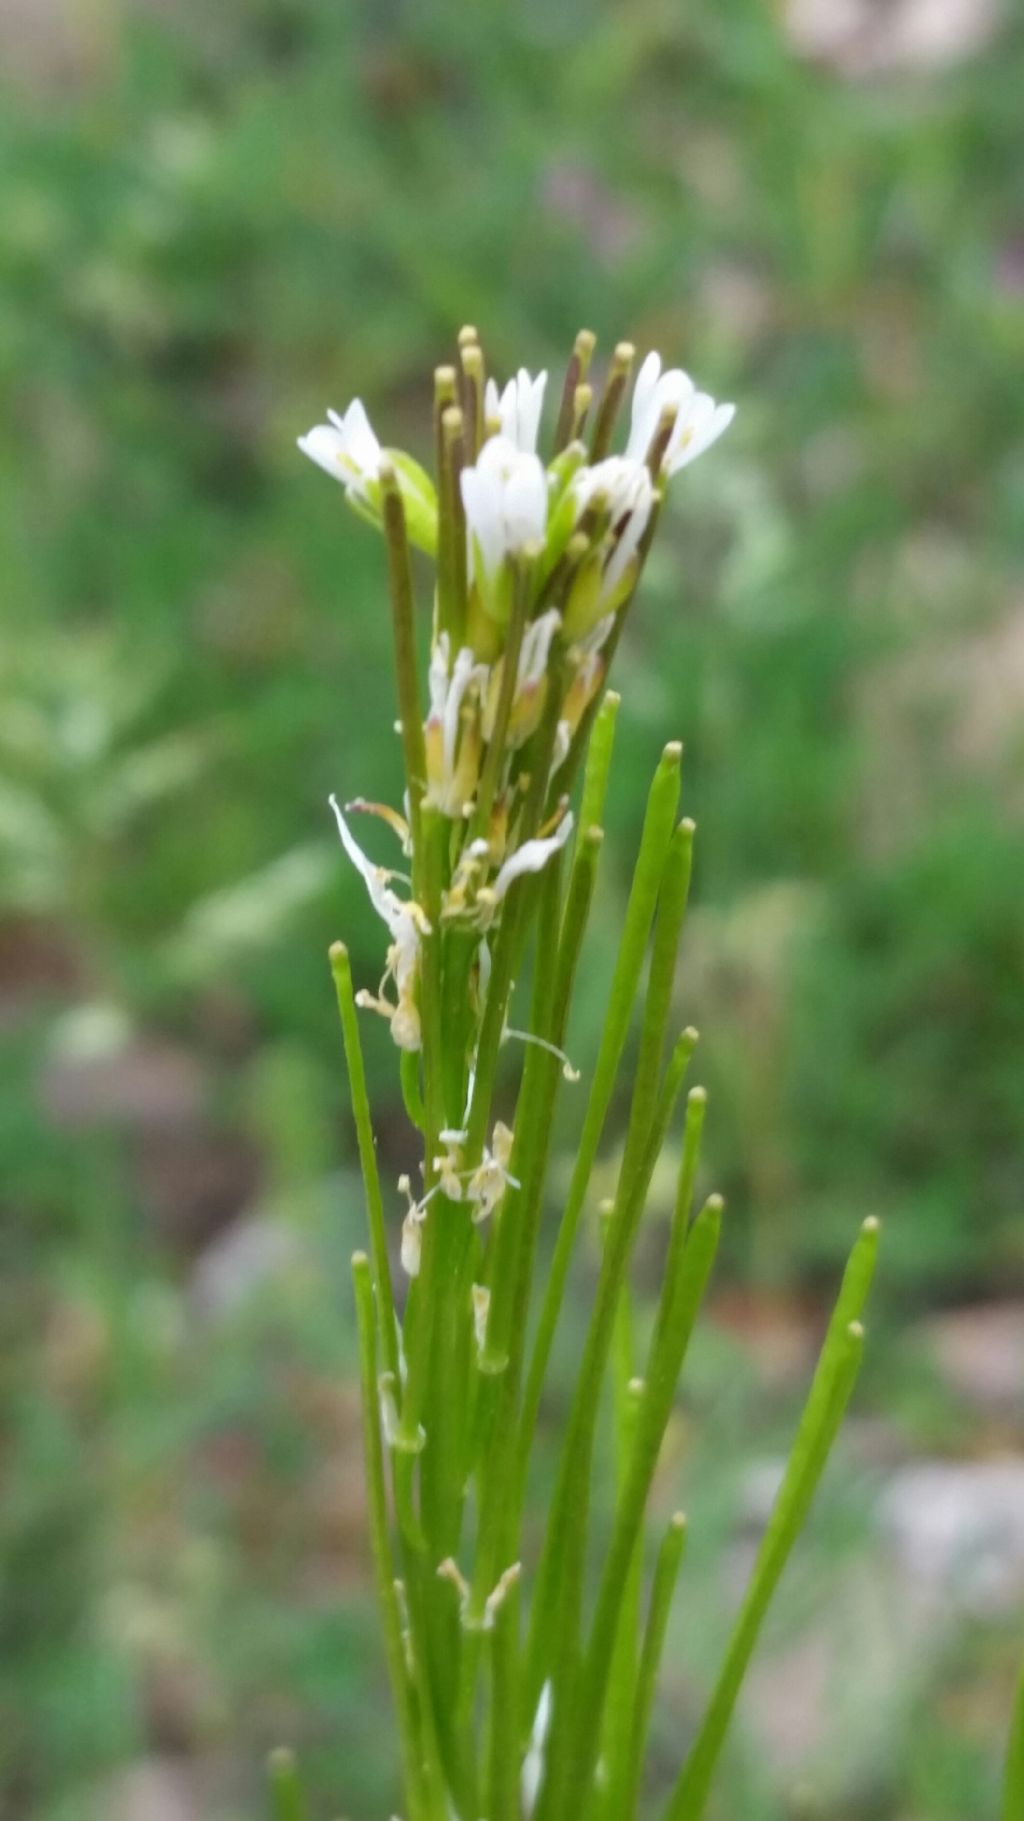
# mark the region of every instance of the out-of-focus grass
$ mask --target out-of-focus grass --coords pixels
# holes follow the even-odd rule
[[[642,785],[661,740],[682,732],[700,847],[681,1008],[703,1027],[714,1179],[730,1196],[733,1270],[776,1294],[830,1272],[864,1211],[889,1216],[885,1281],[898,1323],[928,1301],[1022,1286],[1020,1167],[1024,1066],[1020,973],[1024,481],[1018,377],[1024,350],[1022,31],[1012,17],[942,65],[871,7],[847,47],[815,60],[760,0],[693,4],[326,6],[312,0],[228,0],[219,7],[0,8],[6,95],[0,123],[0,513],[6,626],[0,680],[4,1407],[0,1544],[12,1594],[0,1632],[0,1811],[30,1821],[77,1817],[123,1759],[181,1749],[219,1766],[203,1814],[243,1813],[247,1763],[279,1736],[309,1738],[315,1779],[359,1815],[386,1812],[391,1770],[371,1626],[359,1598],[335,1600],[359,1527],[336,1524],[357,1465],[345,1407],[347,1304],[336,1265],[360,1219],[351,1188],[328,1211],[319,1186],[341,1141],[338,1046],[323,954],[344,933],[362,977],[376,978],[380,938],[323,813],[328,790],[393,795],[397,776],[378,547],[294,450],[293,435],[359,391],[390,440],[422,443],[429,370],[462,320],[477,321],[495,366],[558,364],[579,324],[660,348],[742,409],[726,442],[684,477],[618,677],[625,698],[592,972],[610,953]],[[928,1821],[984,1801],[971,1726],[942,1732],[958,1768],[942,1783],[912,1704],[894,1726],[870,1814]],[[255,1199],[280,1208],[297,1258],[245,1313],[196,1308],[197,1258]],[[367,1038],[386,1160],[402,1167],[392,1054],[379,1031]],[[784,1811],[737,1751],[733,1799],[758,1821]],[[586,1060],[597,994],[586,994],[573,1047]],[[710,1407],[732,1395],[726,1363]]]

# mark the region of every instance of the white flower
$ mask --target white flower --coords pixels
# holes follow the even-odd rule
[[[675,421],[661,465],[662,473],[671,475],[701,454],[727,429],[735,414],[735,405],[717,403],[707,394],[697,391],[691,378],[679,368],[662,371],[661,356],[652,351],[645,359],[637,376],[633,394],[630,432],[625,454],[638,462],[645,461],[663,412],[670,408],[675,414]]]
[[[552,607],[527,624],[523,634],[517,667],[516,687],[507,733],[509,746],[517,750],[536,729],[543,709],[547,686],[547,669],[552,641],[561,624],[561,614]],[[492,739],[505,661],[503,656],[492,668],[484,704],[482,730],[485,741]]]
[[[521,368],[515,378],[507,383],[500,395],[494,379],[488,379],[485,390],[485,409],[487,417],[500,419],[502,437],[512,442],[520,451],[531,454],[536,452],[540,419],[548,373],[543,372],[533,378],[525,368]]]
[[[550,858],[566,844],[573,826],[572,813],[565,811],[554,834],[530,839],[504,860],[491,884],[483,883],[492,863],[491,842],[482,836],[464,847],[448,889],[443,895],[441,915],[444,920],[467,919],[473,927],[484,932],[490,927],[510,886],[522,874],[541,870]],[[481,945],[481,967],[490,965],[490,958],[485,946]]]
[[[474,795],[478,778],[481,744],[480,720],[473,718],[464,726],[462,710],[472,689],[484,690],[488,680],[488,667],[477,662],[471,647],[461,647],[449,674],[450,643],[447,633],[441,632],[432,648],[428,678],[430,710],[424,729],[428,782],[425,801],[451,819],[463,816]]]
[[[573,643],[580,643],[605,616],[618,610],[634,588],[641,559],[641,547],[654,507],[655,492],[646,464],[629,456],[613,456],[580,471],[570,485],[577,523],[581,523],[589,509],[604,506],[608,528],[601,534],[600,523],[594,527],[596,540],[572,579],[564,615],[565,633]]]
[[[517,671],[517,686],[509,720],[508,737],[510,746],[518,750],[539,726],[548,690],[548,663],[552,642],[561,626],[561,616],[557,609],[550,608],[528,624],[523,635]]]
[[[537,687],[546,674],[552,641],[561,624],[561,617],[557,609],[550,608],[529,623],[523,633],[517,670],[517,692]]]
[[[332,410],[328,411],[329,423],[317,425],[311,431],[297,439],[299,448],[323,469],[345,485],[347,491],[366,504],[371,504],[370,488],[378,483],[382,451],[380,443],[372,429],[362,402],[357,398],[352,401],[343,418]]]
[[[540,871],[552,856],[563,848],[571,835],[573,824],[572,812],[566,812],[555,833],[548,837],[538,837],[527,841],[512,854],[502,865],[492,887],[494,898],[500,902],[515,879],[526,873]]]
[[[552,773],[557,771],[568,755],[572,739],[587,709],[603,682],[607,666],[602,650],[615,624],[615,613],[608,613],[595,623],[587,633],[574,642],[571,654],[576,659],[576,669],[563,701],[561,715],[558,725]]]
[[[654,490],[646,464],[627,452],[626,456],[613,456],[579,472],[572,484],[579,517],[598,496],[607,502],[615,544],[603,567],[595,607],[601,607],[613,597],[629,565],[637,554],[653,508]]]
[[[547,522],[548,492],[544,468],[538,456],[521,450],[504,434],[487,440],[475,465],[462,471],[461,488],[467,523],[470,577],[486,589],[497,575],[506,557],[544,543]]]
[[[371,426],[361,400],[353,399],[343,417],[330,409],[327,423],[320,424],[296,440],[301,451],[344,485],[349,502],[363,516],[379,524],[381,508],[381,466],[385,457],[393,466],[401,492],[409,541],[430,554],[435,553],[437,532],[437,503],[433,482],[420,464],[402,450],[383,449]]]
[[[423,936],[431,934],[431,926],[420,905],[413,900],[407,902],[400,899],[388,883],[394,875],[387,869],[372,863],[356,843],[337,800],[332,796],[330,801],[346,853],[363,878],[373,907],[388,927],[391,939],[387,954],[387,967],[377,997],[361,992],[357,996],[357,1004],[379,1011],[388,1018],[394,1040],[400,1048],[415,1051],[421,1047],[421,1033],[417,994]],[[393,1004],[382,996],[390,979],[395,983],[397,1003]]]

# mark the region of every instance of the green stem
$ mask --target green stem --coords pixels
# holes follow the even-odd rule
[[[605,386],[600,403],[591,445],[591,461],[595,463],[603,459],[608,453],[615,424],[632,367],[635,351],[631,343],[623,342],[617,345],[613,353]]]
[[[307,1809],[295,1758],[291,1751],[283,1747],[271,1752],[268,1762],[268,1772],[272,1812],[274,1821],[306,1821]]]
[[[409,801],[413,851],[414,895],[418,895],[421,840],[420,809],[426,782],[426,763],[418,680],[413,583],[404,505],[396,472],[392,463],[384,457],[380,469],[381,501],[389,577],[400,725]]]
[[[675,742],[666,747],[651,785],[641,839],[585,1117],[555,1249],[542,1302],[525,1389],[518,1441],[518,1477],[524,1481],[549,1359],[562,1304],[579,1223],[622,1056],[678,803],[682,748]]]
[[[1017,1688],[1008,1745],[1002,1813],[1002,1821],[1019,1821],[1024,1814],[1024,1671],[1022,1671]]]
[[[620,1813],[623,1821],[633,1821],[638,1807],[644,1759],[650,1728],[658,1672],[662,1656],[672,1599],[685,1548],[686,1520],[681,1512],[673,1515],[661,1543],[656,1563],[636,1682],[630,1769],[624,1789]]]
[[[485,1373],[498,1374],[507,1368],[523,1243],[532,1227],[542,1192],[560,1063],[546,1043],[561,1048],[572,980],[594,884],[602,832],[592,830],[584,844],[579,864],[573,871],[566,918],[576,940],[560,952],[558,942],[560,914],[560,869],[554,861],[548,865],[542,882],[531,1034],[543,1041],[529,1044],[515,1117],[515,1135],[509,1170],[521,1187],[508,1190],[499,1217],[488,1266],[492,1297],[481,1367]]]
[[[445,1125],[444,1092],[444,1036],[442,994],[442,938],[440,912],[448,829],[442,816],[430,811],[423,816],[424,900],[432,931],[423,941],[420,991],[423,1049],[425,1127],[424,1188],[430,1192],[438,1178],[433,1159],[439,1154],[440,1134]],[[439,1303],[438,1290],[451,1247],[451,1224],[466,1217],[438,1193],[430,1204],[424,1225],[420,1274],[409,1302],[404,1327],[407,1373],[401,1412],[400,1442],[407,1452],[418,1452],[421,1444],[420,1428],[428,1398],[434,1327]]]
[[[574,1749],[569,1759],[572,1788],[587,1789],[593,1772],[595,1738],[598,1733],[609,1683],[609,1666],[622,1602],[677,1384],[718,1246],[722,1209],[721,1199],[713,1196],[699,1215],[683,1247],[674,1273],[665,1273],[657,1329],[637,1419],[627,1485],[617,1507],[613,1537],[605,1560],[576,1708]],[[685,1227],[689,1201],[677,1200],[676,1223]]]
[[[467,620],[467,529],[460,480],[465,458],[464,414],[456,404],[444,409],[442,416],[443,451],[446,473],[446,494],[449,505],[451,529],[451,548],[449,562],[450,608],[448,623],[454,652],[464,643]]]
[[[440,1802],[445,1821],[450,1821],[451,1805],[447,1790],[463,1791],[458,1775],[461,1767],[448,1709],[439,1698],[440,1684],[436,1676],[438,1648],[443,1642],[429,1609],[427,1595],[440,1585],[423,1547],[409,1548],[400,1534],[404,1580],[396,1585],[396,1596],[401,1586],[408,1626],[404,1639],[415,1735],[421,1742],[421,1757],[432,1802]],[[433,1792],[445,1792],[435,1799]]]
[[[352,1261],[358,1323],[369,1527],[387,1664],[398,1721],[404,1772],[410,1804],[410,1821],[430,1821],[445,1814],[441,1789],[431,1789],[432,1778],[408,1678],[389,1535],[380,1421],[373,1283],[366,1254],[356,1252]],[[426,1690],[419,1690],[420,1701],[426,1700]]]
[[[710,1703],[695,1742],[666,1809],[664,1821],[697,1821],[704,1812],[713,1776],[736,1700],[773,1594],[795,1542],[802,1529],[857,1376],[863,1348],[863,1332],[859,1320],[872,1279],[877,1252],[878,1222],[867,1220],[851,1255],[786,1469]]]
[[[348,952],[343,942],[336,942],[328,951],[341,1022],[368,1218],[369,1233],[380,1322],[380,1336],[387,1370],[393,1374],[396,1398],[400,1382],[398,1334],[379,1176]]]
[[[466,1713],[475,1675],[474,1640],[479,1638],[487,1595],[497,1575],[504,1554],[513,1551],[519,1525],[521,1488],[515,1474],[514,1450],[509,1446],[519,1396],[525,1335],[542,1198],[557,1092],[559,1061],[550,1051],[533,1046],[515,1124],[525,1132],[518,1218],[513,1223],[508,1206],[502,1212],[503,1230],[511,1236],[502,1270],[495,1270],[480,1395],[485,1403],[480,1425],[480,1437],[488,1444],[484,1471],[481,1475],[482,1500],[475,1572],[469,1607],[471,1628],[464,1647],[460,1707]],[[550,998],[550,1015],[545,1034],[560,1049],[563,1043],[577,965],[593,892],[602,831],[591,830],[574,865]],[[499,1342],[492,1342],[491,1323],[497,1311]]]
[[[505,647],[501,660],[502,669],[493,727],[481,771],[475,808],[468,840],[486,835],[503,765],[507,760],[507,738],[509,722],[517,688],[519,661],[526,622],[531,582],[531,565],[521,560],[515,567],[512,605]]]
[[[686,818],[678,826],[669,847],[659,889],[648,984],[621,1172],[628,1177],[644,1147],[657,1098],[657,1089],[674,989],[674,978],[691,877],[694,823]]]
[[[403,1102],[409,1120],[422,1134],[426,1133],[427,1116],[420,1083],[420,1056],[418,1052],[401,1050],[399,1064],[400,1080]]]
[[[600,1742],[603,1782],[595,1813],[605,1821],[622,1821],[624,1791],[628,1780],[631,1758],[633,1712],[635,1707],[638,1638],[643,1557],[642,1538],[637,1539],[622,1588],[608,1673],[608,1698],[605,1704]],[[631,1301],[627,1284],[620,1295],[613,1346],[616,1423],[617,1500],[628,1490],[631,1462],[644,1387],[642,1380],[633,1376]]]
[[[434,449],[438,504],[436,606],[437,629],[452,634],[455,579],[454,526],[454,502],[452,498],[452,471],[447,455],[444,419],[447,409],[455,404],[457,399],[457,381],[455,369],[450,366],[439,366],[434,372]]]
[[[585,381],[590,361],[596,342],[596,336],[590,331],[581,329],[576,338],[573,353],[568,364],[560,404],[554,442],[554,454],[558,454],[572,441],[576,419],[576,388]]]
[[[537,876],[526,874],[513,881],[504,904],[493,956],[490,982],[477,1048],[474,1087],[469,1114],[466,1150],[467,1163],[473,1166],[481,1157],[490,1116],[498,1057],[514,973],[523,949],[538,885]],[[524,842],[535,834],[543,808],[561,698],[561,685],[552,675],[542,721],[533,743],[533,772],[522,813],[519,839]]]
[[[554,1717],[548,1751],[549,1763],[537,1819],[547,1821],[560,1814],[557,1796],[575,1690],[592,1454],[601,1390],[620,1295],[648,1189],[693,1048],[692,1034],[686,1031],[677,1042],[669,1062],[643,1158],[627,1182],[622,1175],[585,1344],[538,1573],[527,1653],[524,1695],[527,1711],[532,1711],[550,1671],[553,1681]]]
[[[615,623],[602,649],[602,657],[606,676],[610,673],[616,651],[632,607],[655,532],[664,496],[660,492],[655,495],[653,507],[639,549],[640,562],[631,593],[616,613]],[[560,785],[564,789],[571,789],[579,766],[586,751],[599,705],[596,696],[587,708],[573,736],[569,752],[559,772]]]
[[[579,827],[581,831],[593,826],[603,826],[605,804],[618,714],[621,698],[617,692],[609,690],[604,694],[595,718],[587,755],[580,809]]]
[[[491,974],[477,1046],[473,1088],[467,1125],[465,1152],[468,1167],[474,1167],[480,1161],[490,1120],[498,1058],[505,1026],[520,924],[525,920],[531,878],[521,876],[510,888],[492,954]]]
[[[460,348],[460,362],[462,370],[462,387],[466,460],[471,463],[475,462],[483,443],[485,430],[484,413],[485,385],[485,369],[482,351],[478,343],[474,341],[463,344]]]
[[[507,1589],[494,1614],[490,1638],[491,1680],[489,1758],[487,1780],[489,1821],[520,1821],[520,1746],[518,1725],[519,1703],[519,1588],[517,1579]]]
[[[675,1201],[659,1301],[650,1348],[648,1378],[654,1371],[656,1362],[671,1343],[676,1311],[672,1298],[672,1287],[684,1281],[684,1259],[691,1236],[688,1223],[692,1205],[707,1105],[707,1092],[702,1086],[696,1086],[688,1092],[682,1149],[677,1179]]]
[[[531,1046],[537,1058],[537,1104],[536,1137],[526,1156],[517,1246],[510,1259],[508,1308],[504,1326],[505,1342],[517,1395],[522,1371],[526,1325],[553,1121],[564,1064],[556,1052],[564,1049],[574,984],[594,893],[603,834],[599,828],[587,829],[572,871],[557,949],[549,1013],[542,1032],[555,1051]],[[511,1463],[515,1456],[507,1435],[502,1438],[505,1459]]]

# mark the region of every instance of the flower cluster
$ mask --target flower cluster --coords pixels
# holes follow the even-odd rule
[[[538,452],[548,375],[521,371],[501,389],[486,374],[476,331],[465,328],[459,338],[459,366],[436,370],[436,482],[406,453],[382,448],[358,399],[298,440],[301,450],[342,484],[354,510],[385,529],[394,569],[406,563],[408,542],[436,559],[437,573],[428,673],[428,705],[419,730],[403,727],[409,774],[405,815],[360,803],[388,820],[413,864],[412,896],[402,899],[391,885],[397,874],[368,860],[342,811],[334,804],[343,843],[389,932],[386,973],[377,995],[361,994],[361,1002],[386,1016],[400,1049],[420,1049],[422,953],[435,923],[473,933],[482,952],[516,879],[542,869],[571,837],[568,791],[670,479],[720,437],[734,415],[651,352],[636,374],[624,451],[610,453],[615,421],[628,389],[634,354],[628,343],[617,346],[587,434],[595,393],[586,380],[595,338],[581,331],[567,372],[549,461]],[[445,823],[441,875],[432,903],[424,902],[415,835],[428,818]],[[418,698],[415,675],[406,677],[402,720]]]

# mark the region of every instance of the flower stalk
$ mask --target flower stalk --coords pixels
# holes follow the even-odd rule
[[[595,336],[579,332],[562,385],[552,442],[544,454],[545,375],[521,370],[502,387],[488,374],[477,330],[464,327],[454,363],[434,372],[434,479],[406,454],[381,448],[359,400],[299,441],[304,452],[341,482],[350,505],[384,534],[405,794],[394,808],[360,798],[333,804],[342,843],[388,933],[382,981],[355,991],[346,946],[330,950],[369,1222],[369,1249],[353,1259],[363,1405],[368,1517],[384,1648],[398,1730],[405,1821],[612,1821],[640,1815],[644,1754],[686,1526],[677,1515],[661,1539],[648,1586],[644,1522],[686,1352],[714,1268],[723,1208],[715,1194],[692,1216],[706,1099],[698,1086],[687,1097],[675,1203],[648,1357],[638,1362],[630,1268],[654,1170],[673,1126],[698,1033],[677,1026],[677,956],[690,892],[695,826],[679,816],[682,746],[666,746],[651,783],[595,1060],[584,1083],[568,1056],[575,989],[595,990],[586,932],[597,889],[619,698],[606,681],[673,477],[726,429],[733,413],[648,355],[629,394],[635,350],[619,343],[596,394],[590,378]],[[877,1230],[868,1222],[852,1257],[782,1489],[706,1715],[666,1811],[666,1821],[697,1821],[766,1607],[806,1514],[856,1374]],[[542,1535],[535,1537],[529,1495],[534,1443],[567,1284],[616,1092],[630,1108],[597,1281]],[[391,1190],[378,1163],[359,1028],[360,1009],[387,1020],[418,1165]],[[586,1598],[599,1413],[610,1396],[616,1437],[616,1498],[595,1597]],[[574,1122],[572,1175],[556,1220],[550,1189],[551,1159],[563,1110]],[[299,1821],[303,1809],[293,1766],[281,1759],[271,1778],[277,1821]],[[420,628],[411,548],[435,561],[433,612]],[[397,842],[394,866],[363,851],[356,816],[374,846]],[[633,1025],[639,1025],[631,1083],[622,1080]],[[630,423],[621,453],[612,446],[628,398]],[[594,395],[598,400],[589,451],[581,437]]]
[[[1010,1729],[1003,1796],[1002,1821],[1013,1821],[1024,1812],[1024,1669],[1018,1681]]]

